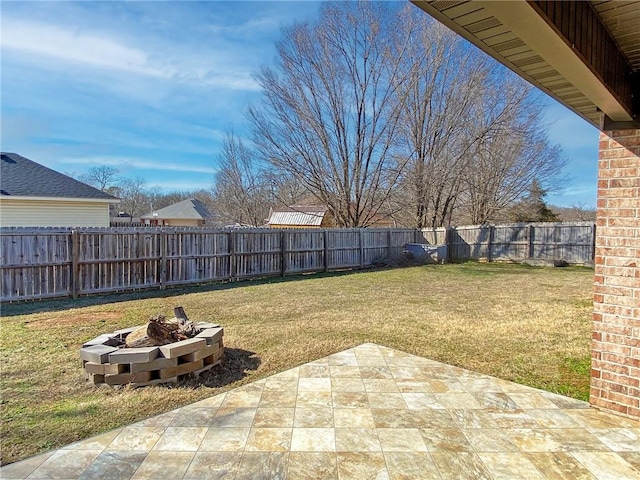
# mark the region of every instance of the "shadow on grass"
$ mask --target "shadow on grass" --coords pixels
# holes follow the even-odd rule
[[[276,284],[294,282],[305,279],[317,279],[337,277],[365,272],[385,270],[390,268],[367,268],[362,270],[346,270],[300,274],[294,275],[241,280],[235,282],[219,283],[207,283],[176,287],[169,287],[164,290],[159,290],[155,287],[147,289],[141,289],[136,291],[118,292],[106,294],[92,294],[75,299],[69,298],[35,300],[12,303],[4,303],[0,311],[0,316],[5,317],[38,313],[62,311],[74,308],[82,308],[114,303],[146,299],[163,298],[198,293],[227,290],[254,285]]]
[[[231,348],[225,347],[224,354],[221,363],[198,377],[193,378],[189,378],[177,384],[182,387],[195,388],[202,386],[214,388],[219,388],[243,379],[247,374],[248,371],[255,371],[261,363],[260,357],[254,352],[236,348]]]

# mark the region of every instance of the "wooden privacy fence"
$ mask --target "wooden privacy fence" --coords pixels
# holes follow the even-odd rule
[[[493,261],[531,261],[550,262],[556,260],[563,260],[570,264],[583,264],[588,265],[593,263],[595,248],[595,224],[591,222],[576,222],[572,223],[541,223],[494,225],[467,226],[427,229],[422,230],[422,238],[429,244],[447,244],[448,260],[455,261],[471,259]]]
[[[71,296],[148,288],[163,288],[167,286],[324,271],[346,268],[361,268],[401,256],[406,244],[422,240],[418,231],[410,229],[354,229],[298,230],[249,229],[230,230],[162,227],[158,228],[6,229],[0,230],[1,266],[1,301],[9,301]]]

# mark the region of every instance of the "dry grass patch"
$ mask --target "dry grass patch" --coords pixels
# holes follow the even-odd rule
[[[369,341],[422,356],[581,399],[588,398],[592,270],[583,268],[557,269],[498,264],[461,264],[302,277],[155,293],[120,295],[3,306],[1,331],[2,455],[3,464],[184,405],[265,376]],[[77,352],[83,342],[100,334],[143,323],[151,314],[170,313],[175,305],[182,305],[193,320],[215,322],[225,326],[225,344],[228,348],[223,366],[196,380],[188,380],[176,386],[159,386],[136,389],[86,386]]]

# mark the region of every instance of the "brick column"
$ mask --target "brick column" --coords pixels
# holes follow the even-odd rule
[[[640,419],[640,130],[606,131],[600,134],[599,151],[597,218],[592,355],[590,402],[594,406]]]

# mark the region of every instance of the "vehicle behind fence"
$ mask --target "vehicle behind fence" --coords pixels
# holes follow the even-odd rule
[[[447,244],[448,261],[475,259],[522,261],[562,259],[569,263],[588,264],[592,262],[595,226],[591,223],[575,224],[541,224],[463,227],[419,230],[407,229],[328,229],[324,230],[218,229],[174,227],[146,228],[0,228],[1,268],[1,302],[124,291],[201,283],[366,267],[376,264],[393,262],[403,257],[405,245],[409,243]]]

